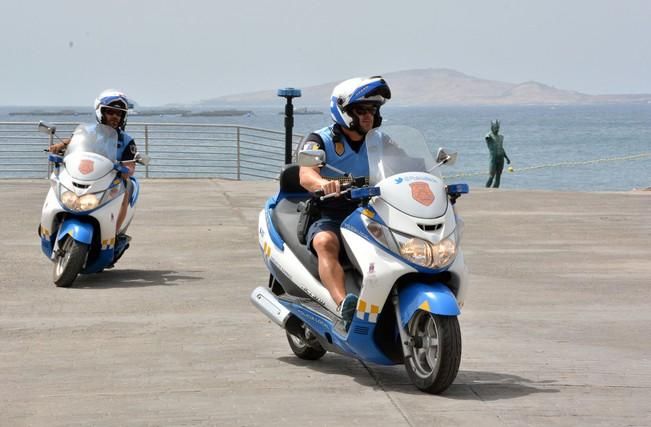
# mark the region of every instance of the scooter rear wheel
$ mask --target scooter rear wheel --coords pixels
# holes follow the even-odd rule
[[[324,356],[327,351],[320,345],[316,339],[310,336],[311,332],[303,326],[303,336],[299,336],[292,334],[287,330],[286,333],[289,345],[296,356],[305,360],[317,360]]]
[[[54,284],[58,287],[70,287],[83,267],[86,260],[87,254],[89,249],[88,245],[78,242],[71,237],[67,237],[60,248],[62,254],[56,258],[53,270],[53,278]]]
[[[441,393],[449,387],[457,376],[461,358],[461,335],[457,316],[439,316],[419,309],[413,316],[409,322],[407,329],[410,340],[411,357],[406,358],[405,366],[410,378],[416,387],[428,393],[435,394]]]

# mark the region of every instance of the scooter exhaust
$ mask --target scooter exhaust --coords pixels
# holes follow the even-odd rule
[[[288,320],[291,314],[276,298],[270,291],[263,287],[256,287],[250,295],[250,299],[253,305],[280,327],[285,328]]]

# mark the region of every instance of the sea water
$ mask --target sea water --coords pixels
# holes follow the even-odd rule
[[[407,125],[421,130],[433,151],[440,146],[459,153],[457,164],[442,169],[449,182],[467,182],[473,187],[483,187],[487,179],[489,155],[484,138],[489,131],[491,120],[500,120],[505,150],[512,162],[513,172],[508,172],[506,163],[502,177],[501,188],[511,188],[583,191],[616,191],[651,187],[651,104],[634,105],[560,106],[458,107],[394,107],[387,105],[382,110],[385,125]],[[227,117],[130,116],[130,122],[231,124],[277,130],[284,130],[283,104],[281,99],[277,108],[247,107],[253,114]],[[327,108],[315,109],[323,114],[295,115],[294,133],[303,135],[332,123]],[[94,121],[94,116],[90,114],[77,116],[50,116],[41,118],[53,122]],[[27,116],[8,116],[8,112],[17,110],[5,107],[0,109],[0,121],[38,121],[41,117]],[[300,108],[300,98],[294,102]]]

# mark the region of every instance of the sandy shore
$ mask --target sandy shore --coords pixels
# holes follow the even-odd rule
[[[275,183],[210,180],[145,180],[138,211],[131,228],[132,246],[114,270],[79,279],[74,289],[56,289],[51,282],[51,264],[41,253],[36,231],[48,180],[0,181],[0,426],[129,425],[211,425],[232,426],[343,425],[404,426],[444,425],[465,426],[588,426],[651,425],[651,309],[651,194],[648,190],[616,193],[576,193],[474,189],[457,202],[466,226],[462,243],[471,273],[472,285],[460,320],[464,347],[460,371],[455,383],[444,396],[424,395],[411,386],[402,366],[378,367],[331,354],[312,364],[293,357],[282,332],[247,301],[250,290],[268,280],[256,239],[257,214],[268,194],[275,190]]]

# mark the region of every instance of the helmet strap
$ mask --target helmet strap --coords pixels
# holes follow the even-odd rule
[[[359,124],[359,121],[357,117],[355,117],[354,116],[352,125],[350,127],[351,130],[356,132],[362,136],[363,137],[365,137],[366,133],[361,127]]]
[[[342,131],[341,127],[342,126],[337,123],[336,122],[332,128],[332,139],[334,143],[336,143],[341,142],[342,136]]]
[[[373,129],[378,127],[381,126],[382,120],[383,120],[381,115],[380,114],[380,110],[379,107],[374,117]]]

